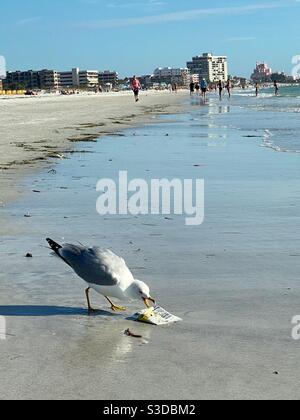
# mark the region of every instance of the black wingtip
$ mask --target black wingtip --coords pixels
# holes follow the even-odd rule
[[[51,239],[50,238],[46,238],[46,240],[48,243],[51,249],[56,253],[58,253],[58,250],[62,248],[63,247]]]
[[[55,253],[58,256],[68,265],[71,267],[71,264],[62,256],[60,254],[59,250],[63,248],[63,247],[51,239],[50,238],[46,238],[46,240],[48,243],[50,247]]]
[[[47,241],[49,245],[52,250],[53,251],[54,251],[56,255],[60,258],[67,264],[71,267],[72,267],[70,263],[61,255],[60,254],[59,250],[63,247],[56,242],[49,238],[47,238],[46,241]]]

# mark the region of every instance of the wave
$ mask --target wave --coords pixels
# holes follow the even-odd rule
[[[262,147],[270,148],[271,149],[277,152],[290,153],[295,153],[299,154],[300,152],[300,144],[299,146],[299,150],[298,148],[292,149],[282,145],[277,144],[276,141],[276,135],[269,130],[267,128],[265,131],[263,142],[261,146]]]

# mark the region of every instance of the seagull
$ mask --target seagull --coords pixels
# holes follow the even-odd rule
[[[82,245],[65,244],[60,245],[48,237],[46,240],[51,248],[57,256],[73,269],[76,274],[88,284],[88,288],[85,291],[88,307],[89,315],[97,311],[91,307],[89,294],[91,289],[103,295],[109,302],[113,311],[125,311],[126,308],[116,305],[112,302],[111,298],[116,298],[120,300],[138,300],[142,299],[148,309],[153,306],[148,302],[151,301],[155,306],[155,300],[151,297],[149,286],[145,283],[134,278],[133,275],[127,266],[123,258],[119,257],[110,250],[97,247],[88,248]]]

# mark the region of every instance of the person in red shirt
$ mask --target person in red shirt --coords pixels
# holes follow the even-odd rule
[[[139,92],[141,88],[141,85],[139,81],[136,77],[137,76],[133,76],[133,78],[131,82],[131,87],[134,93],[135,101],[138,102],[139,100]]]

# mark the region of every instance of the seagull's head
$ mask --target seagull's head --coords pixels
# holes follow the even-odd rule
[[[138,300],[142,299],[145,304],[148,308],[152,307],[151,302],[155,305],[155,301],[151,296],[149,286],[145,283],[139,280],[134,280],[130,288],[130,297],[133,299]]]

